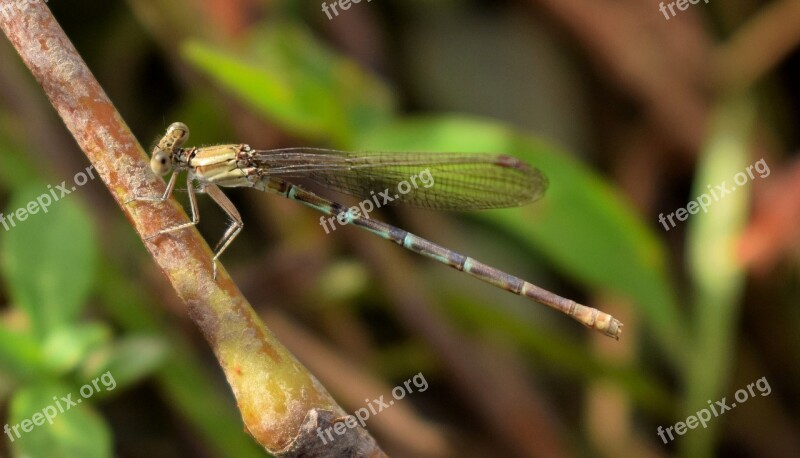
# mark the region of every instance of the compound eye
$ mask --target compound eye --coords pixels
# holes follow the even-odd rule
[[[151,159],[150,165],[153,172],[161,176],[168,174],[172,169],[172,164],[171,157],[166,153],[162,150],[157,149],[154,153]]]

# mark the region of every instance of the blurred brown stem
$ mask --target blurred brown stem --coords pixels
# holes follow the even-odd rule
[[[784,0],[767,4],[751,19],[736,31],[732,38],[717,50],[715,57],[715,66],[718,81],[723,90],[730,92],[743,91],[774,69],[794,50],[800,45],[800,29],[797,24],[800,20],[800,3],[796,0]]]
[[[248,432],[266,449],[278,456],[339,456],[346,452],[351,456],[385,456],[372,438],[361,428],[349,429],[330,444],[318,437],[318,428],[324,430],[345,413],[321,385],[268,331],[226,272],[222,270],[216,282],[211,277],[211,252],[195,228],[167,236],[151,239],[145,245],[182,300],[187,304],[190,316],[201,329],[214,351],[232,388]],[[135,195],[154,195],[164,191],[163,183],[149,171],[144,152],[44,2],[28,3],[7,3],[0,18],[0,26],[45,92],[67,127],[138,233],[144,237],[187,218],[174,201],[168,204],[124,205],[125,201]]]

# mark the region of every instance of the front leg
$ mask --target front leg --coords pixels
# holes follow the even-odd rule
[[[152,202],[163,202],[167,200],[171,195],[173,191],[175,186],[178,173],[174,172],[171,177],[168,183],[165,191],[162,196],[139,196],[135,195],[131,198],[124,202],[127,205],[135,201]]]
[[[194,189],[192,185],[193,179],[191,174],[187,174],[187,189],[191,210],[191,221],[163,229],[153,235],[143,238],[148,241],[159,236],[197,225],[199,222],[199,213]],[[176,181],[177,173],[174,173],[168,183],[167,188],[163,196],[147,197],[135,197],[125,203],[137,201],[152,202],[164,202],[172,195]]]

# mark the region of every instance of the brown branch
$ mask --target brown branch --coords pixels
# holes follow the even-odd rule
[[[800,45],[800,29],[797,25],[800,20],[800,3],[795,0],[785,0],[768,4],[743,26],[738,29],[733,37],[717,50],[714,60],[717,80],[721,88],[729,92],[743,91],[773,70],[793,51]]]
[[[264,326],[223,268],[215,282],[211,275],[211,252],[195,228],[150,240],[144,244],[179,296],[187,305],[190,316],[201,329],[214,351],[233,390],[247,430],[265,449],[278,456],[385,456],[372,438],[361,428],[349,429],[334,441],[326,444],[317,436],[317,427],[325,429],[344,413],[321,385],[274,337]],[[164,191],[164,183],[149,171],[144,152],[45,4],[41,1],[32,3],[7,2],[0,15],[0,26],[47,95],[69,130],[117,202],[140,235],[150,235],[162,228],[186,221],[186,214],[174,203],[124,205],[125,201],[136,195],[154,195]]]

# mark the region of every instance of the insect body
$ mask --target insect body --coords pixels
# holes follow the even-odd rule
[[[521,279],[398,228],[370,218],[364,207],[348,207],[317,195],[292,183],[293,179],[308,179],[330,189],[378,202],[381,197],[384,203],[395,201],[407,205],[439,210],[471,210],[510,207],[529,203],[541,198],[549,183],[540,171],[510,155],[447,153],[407,153],[393,152],[357,153],[315,148],[293,148],[269,150],[256,150],[247,145],[237,144],[183,148],[190,132],[184,123],[172,123],[153,151],[150,163],[152,171],[162,176],[172,173],[163,196],[135,197],[127,201],[163,202],[172,195],[179,172],[188,171],[186,181],[192,216],[191,222],[164,229],[147,239],[196,225],[199,221],[195,192],[207,193],[228,215],[232,222],[215,248],[212,260],[214,279],[217,271],[217,260],[243,228],[242,217],[219,187],[250,187],[298,201],[325,214],[342,224],[351,224],[396,243],[407,249],[450,266],[515,294],[525,296],[565,313],[586,326],[618,339],[623,325],[610,315],[559,296]],[[432,178],[422,186],[408,186],[406,193],[391,195],[389,190],[403,189],[399,186],[425,174]]]

